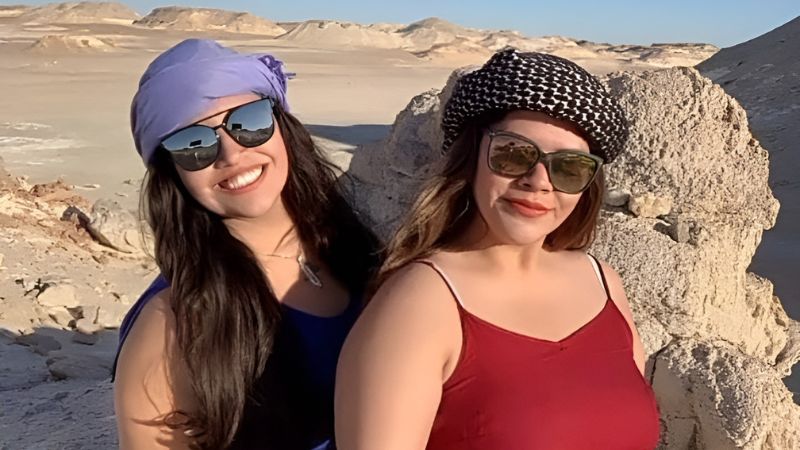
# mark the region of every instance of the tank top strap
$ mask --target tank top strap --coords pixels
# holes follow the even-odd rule
[[[463,304],[462,299],[457,290],[455,286],[448,276],[440,266],[434,262],[430,260],[424,259],[414,261],[414,262],[426,265],[435,271],[442,279],[448,288],[455,300],[459,310],[462,313],[466,311]]]
[[[607,299],[611,299],[610,293],[604,273],[600,264],[596,257],[590,254],[586,254],[591,263],[598,278],[604,289]]]

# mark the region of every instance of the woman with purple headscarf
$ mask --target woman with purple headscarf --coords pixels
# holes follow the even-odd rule
[[[115,375],[115,403],[121,448],[254,448],[299,449],[326,448],[333,435],[333,391],[336,362],[342,342],[359,311],[361,294],[376,262],[376,238],[362,225],[339,191],[333,168],[315,147],[307,130],[290,114],[286,94],[287,78],[281,62],[267,54],[241,54],[208,40],[185,40],[154,59],[142,77],[131,108],[131,125],[136,148],[147,167],[140,206],[154,235],[155,255],[161,274],[134,306],[122,325]]]

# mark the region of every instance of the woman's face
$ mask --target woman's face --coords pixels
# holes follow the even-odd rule
[[[225,218],[257,218],[266,214],[277,204],[281,204],[281,193],[288,177],[289,164],[287,151],[276,120],[273,136],[264,144],[251,148],[243,147],[235,141],[221,128],[217,130],[220,141],[220,148],[217,160],[208,167],[197,171],[188,171],[176,165],[177,172],[190,194],[202,205],[210,211]],[[197,123],[213,127],[221,124],[227,111],[240,105],[260,99],[256,94],[245,94],[219,98],[213,106],[199,117],[215,115]]]
[[[480,213],[488,228],[488,238],[496,243],[515,245],[542,245],[547,235],[559,227],[575,208],[582,194],[568,194],[554,190],[545,166],[540,162],[527,174],[517,178],[510,178],[498,175],[489,169],[487,161],[489,134],[485,132],[481,141],[473,189],[473,195]],[[537,144],[540,150],[546,153],[565,149],[589,152],[589,144],[570,123],[555,119],[545,114],[528,111],[515,111],[508,114],[500,121],[491,126],[493,131],[506,131],[525,137]]]

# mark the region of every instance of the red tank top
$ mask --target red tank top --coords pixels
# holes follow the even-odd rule
[[[652,449],[657,446],[659,437],[659,414],[652,389],[638,370],[633,359],[632,333],[624,317],[611,299],[602,269],[592,260],[608,298],[601,312],[589,322],[565,338],[557,342],[531,337],[500,328],[466,311],[455,289],[444,272],[431,261],[422,261],[440,274],[457,300],[462,329],[462,351],[456,367],[445,385],[426,450],[491,450]]]

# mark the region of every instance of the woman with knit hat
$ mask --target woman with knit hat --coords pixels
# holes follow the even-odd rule
[[[336,362],[342,342],[359,311],[361,294],[375,262],[376,239],[359,221],[338,190],[333,168],[315,147],[306,129],[290,114],[286,94],[287,76],[280,61],[268,54],[240,54],[213,41],[192,39],[179,43],[156,58],[143,75],[132,104],[131,125],[136,147],[147,168],[140,204],[153,234],[156,261],[162,274],[128,313],[120,332],[120,350],[115,370],[115,404],[121,448],[198,448],[297,449],[328,448],[333,434],[333,391]]]
[[[422,191],[388,247],[387,258],[378,274],[378,289],[348,338],[340,357],[336,395],[336,433],[340,450],[472,449],[476,450],[603,449],[653,449],[659,437],[658,411],[651,388],[643,377],[644,355],[620,278],[610,266],[585,253],[594,235],[604,189],[603,168],[623,150],[629,132],[623,110],[592,75],[568,60],[549,55],[506,49],[495,54],[483,67],[462,77],[445,107],[441,124],[444,132],[444,165]]]

